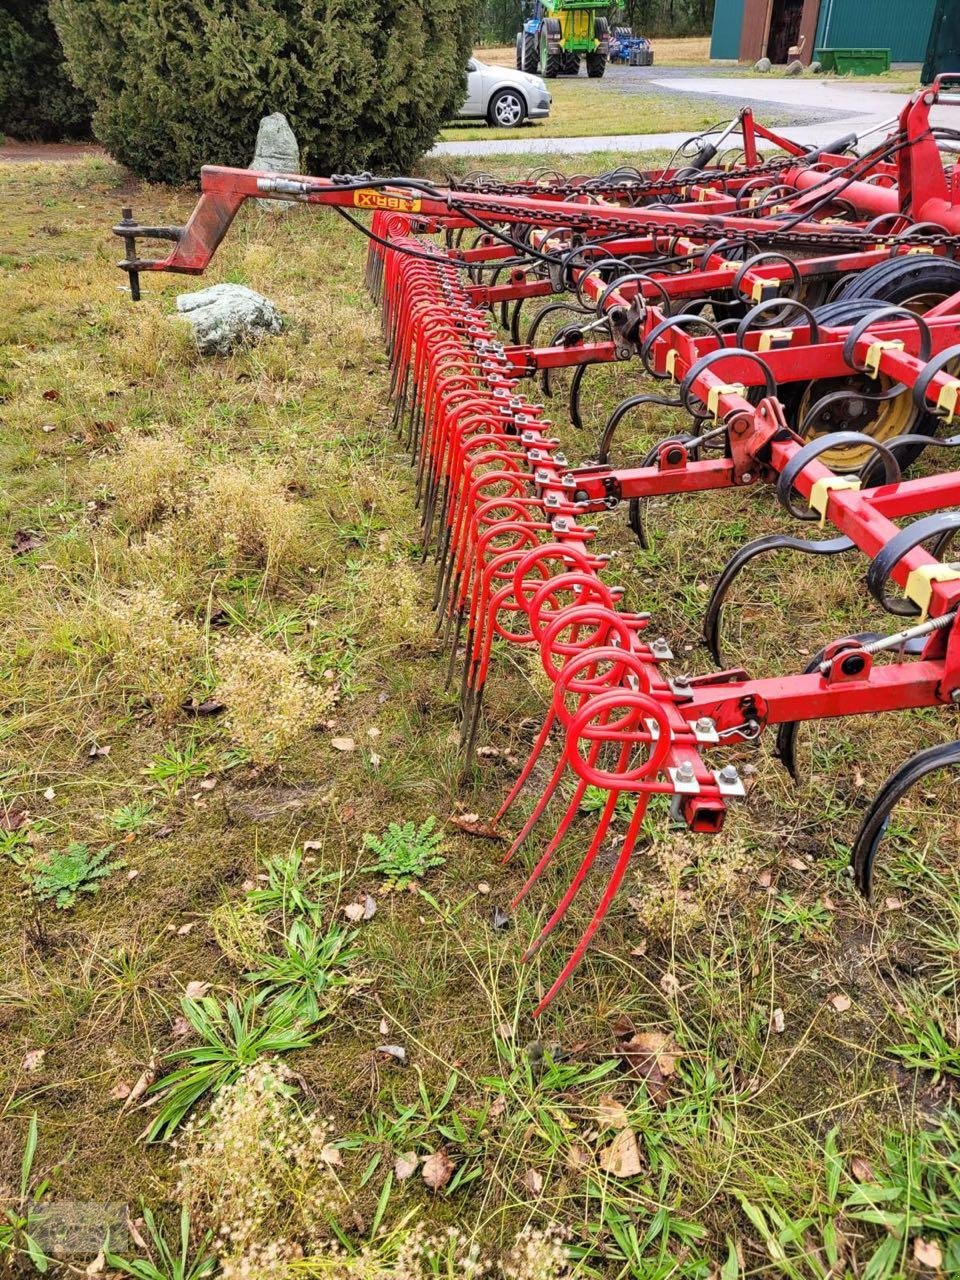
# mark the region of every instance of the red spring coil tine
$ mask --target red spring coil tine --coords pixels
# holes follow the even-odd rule
[[[600,694],[587,700],[571,718],[567,731],[563,755],[573,769],[590,784],[601,788],[623,790],[642,789],[642,780],[654,776],[665,762],[671,748],[671,731],[666,715],[659,703],[647,694],[625,689]],[[595,740],[650,744],[649,755],[633,766],[613,772],[598,769],[581,755],[579,745],[581,738],[591,742]],[[611,723],[606,716],[618,706],[624,713]],[[651,720],[656,726],[656,733],[647,726]],[[592,722],[598,717],[601,724],[594,726]],[[638,721],[643,728],[632,728]]]
[[[562,653],[568,657],[576,652],[569,643],[557,644],[555,639],[563,629],[575,623],[588,622],[601,622],[608,631],[615,631],[624,645],[624,649],[598,647],[590,656],[590,662],[609,661],[619,663],[616,674],[603,682],[581,682],[574,691],[583,695],[598,692],[614,683],[620,683],[627,663],[625,656],[626,648],[630,641],[630,632],[620,616],[611,610],[596,606],[582,605],[559,611],[545,629],[541,643],[541,660],[545,673],[554,683],[561,679],[564,669],[556,666],[549,660],[552,653]],[[493,820],[495,824],[503,818],[524,785],[548,739],[550,731],[557,718],[555,706],[557,695],[555,691],[543,725],[519,774],[503,803]],[[561,693],[561,706],[564,691],[570,692],[578,668],[564,662],[570,669]]]
[[[612,611],[613,596],[610,590],[596,575],[574,570],[553,577],[536,590],[527,605],[532,637],[542,646],[547,622],[565,609],[583,603],[595,603]],[[565,606],[545,610],[543,606],[566,590],[579,595],[572,606]]]
[[[592,704],[598,690],[610,691],[612,686],[619,683],[628,667],[632,670],[642,670],[642,664],[634,655],[610,646],[584,651],[567,664],[557,679],[551,704],[551,716],[571,724],[574,714],[566,710],[565,699],[571,691],[578,691],[581,706],[588,701]],[[534,809],[505,856],[504,861],[508,860],[522,843],[542,814],[553,795],[567,765],[565,753],[561,753],[553,773]],[[522,894],[540,874],[575,817],[588,783],[581,777],[577,783],[574,796],[560,822],[556,833],[532,878],[523,889]],[[590,745],[589,765],[594,766],[606,738],[599,735]],[[586,669],[592,670],[593,678],[587,681],[576,679]],[[620,755],[622,765],[631,748],[625,743]],[[602,677],[597,670],[601,663],[611,664]]]

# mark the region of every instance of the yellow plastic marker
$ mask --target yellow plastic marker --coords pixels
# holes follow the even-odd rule
[[[823,528],[826,521],[826,511],[831,491],[859,491],[861,486],[860,481],[851,477],[827,476],[817,480],[812,487],[809,502],[809,507],[821,516],[819,527]]]
[[[905,590],[905,595],[921,607],[921,622],[927,620],[934,583],[960,580],[960,565],[938,564],[928,564],[912,570],[908,577]]]
[[[737,394],[744,396],[747,388],[742,384],[726,384],[728,385],[712,386],[708,393],[707,402],[708,414],[717,421],[718,402],[721,395],[730,394]]]
[[[879,376],[879,364],[882,352],[886,350],[904,350],[904,342],[900,340],[891,340],[887,341],[877,340],[868,349],[865,362],[865,370],[871,377],[875,378]]]
[[[957,405],[958,397],[960,397],[960,381],[953,380],[941,387],[936,408],[937,414],[944,417],[945,421],[950,422],[958,416]]]
[[[761,332],[758,347],[758,352],[764,352],[790,345],[793,335],[793,329],[769,329]]]
[[[778,296],[779,290],[779,281],[768,281],[758,280],[754,282],[751,292],[751,300],[756,303]]]

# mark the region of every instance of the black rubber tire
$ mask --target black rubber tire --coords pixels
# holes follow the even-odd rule
[[[591,53],[587,53],[585,58],[588,78],[602,78],[604,74],[607,61],[606,53],[599,49]]]
[[[495,92],[488,105],[487,114],[488,123],[493,127],[508,128],[520,127],[527,115],[527,104],[521,91],[517,89],[506,88]],[[510,119],[499,119],[498,114],[498,107],[508,100],[515,105],[516,115]]]
[[[555,78],[562,72],[563,52],[560,46],[562,30],[559,20],[555,18],[545,18],[542,24],[540,53],[542,69],[542,75],[546,78]]]
[[[515,48],[515,66],[518,71],[523,71],[523,43],[524,37],[522,31],[517,33]]]
[[[580,55],[576,53],[565,53],[562,56],[562,69],[561,74],[570,76],[574,76],[578,75],[580,66]]]
[[[531,33],[523,33],[523,64],[521,68],[524,72],[532,74],[540,74],[540,44],[537,36]]]
[[[951,259],[921,255],[889,259],[861,273],[844,278],[834,300],[813,310],[818,323],[850,325],[883,305],[904,304],[929,293],[932,305],[960,290],[960,263]],[[830,380],[822,380],[820,391],[817,382],[784,387],[782,398],[788,411],[788,419],[798,428],[801,406],[805,398],[810,405],[829,388]],[[913,417],[897,434],[936,436],[944,423],[934,413],[917,411]],[[917,459],[924,449],[920,445],[898,450],[897,457],[904,468]],[[855,428],[871,434],[868,426],[860,425]],[[850,466],[843,469],[854,473],[857,468]]]

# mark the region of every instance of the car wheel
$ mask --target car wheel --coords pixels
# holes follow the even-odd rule
[[[526,103],[519,91],[507,88],[497,92],[491,100],[488,109],[488,119],[490,124],[495,127],[511,128],[519,126],[526,116]]]

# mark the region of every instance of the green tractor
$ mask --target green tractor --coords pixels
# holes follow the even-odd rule
[[[597,12],[607,8],[610,0],[534,0],[533,12],[516,37],[516,69],[550,78],[560,75],[578,75],[582,56],[585,60],[588,77],[601,78],[606,68],[610,27],[606,18]]]

